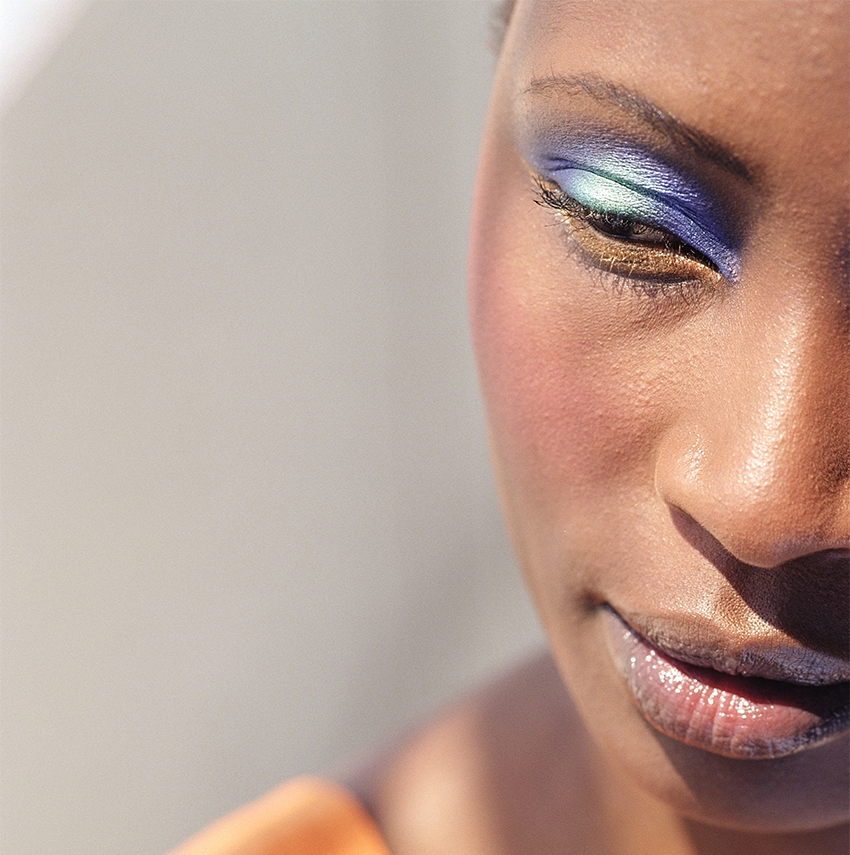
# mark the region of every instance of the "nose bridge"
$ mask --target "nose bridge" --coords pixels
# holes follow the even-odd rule
[[[744,563],[768,567],[820,550],[847,547],[850,534],[850,503],[847,496],[850,467],[850,354],[846,337],[835,322],[835,312],[777,311],[761,324],[743,324],[728,332],[714,354],[703,381],[704,395],[678,428],[678,440],[672,440],[657,463],[658,486],[667,501],[685,511]]]
[[[733,478],[738,491],[747,492],[749,503],[769,505],[787,494],[800,495],[817,488],[818,473],[823,470],[823,458],[832,439],[828,418],[831,367],[820,356],[817,338],[807,324],[799,322],[769,325],[760,336],[757,331],[739,353],[744,364],[739,374],[741,388],[728,390],[735,398],[728,414],[735,418],[723,426],[726,441],[730,444],[730,462],[735,473],[718,474],[723,478]]]

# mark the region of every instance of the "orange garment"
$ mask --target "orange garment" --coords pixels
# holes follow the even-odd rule
[[[355,797],[341,786],[318,778],[302,777],[286,783],[259,799],[222,818],[170,853],[168,855],[391,855],[375,823]]]

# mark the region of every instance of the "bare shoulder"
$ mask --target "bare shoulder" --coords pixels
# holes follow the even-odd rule
[[[372,767],[349,780],[377,821],[396,855],[429,855],[450,852],[460,855],[544,854],[594,850],[588,843],[599,837],[587,822],[593,749],[550,657],[544,653],[462,701],[379,758]],[[570,828],[571,846],[565,848],[564,828]]]

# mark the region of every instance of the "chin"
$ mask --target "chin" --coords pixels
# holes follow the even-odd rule
[[[727,758],[671,739],[653,730],[644,728],[644,739],[639,743],[622,747],[624,769],[646,791],[681,815],[697,822],[733,830],[755,833],[803,833],[845,825],[850,819],[848,808],[848,740],[846,736],[825,745],[777,759],[752,761]]]

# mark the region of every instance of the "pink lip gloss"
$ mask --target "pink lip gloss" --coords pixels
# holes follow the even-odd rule
[[[689,664],[655,646],[622,620],[616,612],[606,608],[603,616],[609,648],[635,702],[649,723],[666,735],[681,742],[732,758],[763,759],[780,757],[811,747],[838,735],[850,727],[850,684],[843,682],[815,685],[727,673],[708,667]]]

